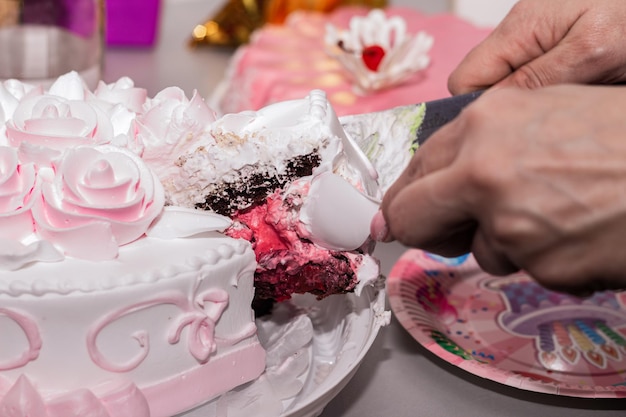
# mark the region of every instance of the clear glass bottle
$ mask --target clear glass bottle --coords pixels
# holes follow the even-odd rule
[[[34,84],[42,84],[47,87],[58,77],[70,71],[76,71],[82,76],[89,87],[94,88],[101,76],[104,46],[103,30],[104,26],[104,0],[0,0],[0,81],[13,78]]]

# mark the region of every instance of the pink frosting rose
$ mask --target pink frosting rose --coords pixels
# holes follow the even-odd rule
[[[143,157],[152,168],[160,170],[164,168],[160,162],[164,159],[170,159],[173,152],[178,154],[183,153],[185,148],[197,146],[197,138],[206,133],[210,126],[216,119],[216,114],[196,91],[190,100],[179,87],[171,87],[163,90],[147,103],[145,113],[139,117],[133,125],[130,135],[136,137],[144,146]],[[159,170],[158,174],[163,174]]]
[[[143,111],[143,107],[147,99],[147,90],[142,88],[135,87],[133,80],[128,77],[122,77],[115,82],[110,84],[107,84],[102,81],[100,81],[94,93],[95,97],[103,101],[113,104],[120,104],[132,111],[136,113],[140,113]]]
[[[13,239],[20,240],[31,234],[34,230],[31,209],[38,193],[36,170],[32,164],[21,164],[18,160],[18,155],[16,150],[10,147],[0,146],[0,237],[4,239]]]
[[[110,120],[102,110],[86,101],[78,100],[70,100],[63,97],[52,95],[39,95],[22,99],[14,112],[13,117],[6,125],[8,141],[11,146],[20,148],[21,159],[48,166],[54,158],[59,157],[63,150],[68,148],[86,144],[96,145],[109,143],[113,137],[113,128]]]
[[[110,145],[93,147],[84,146],[66,150],[61,159],[53,165],[54,174],[41,181],[41,197],[37,199],[32,210],[38,235],[42,238],[51,241],[68,255],[89,260],[103,260],[116,258],[120,246],[131,242],[142,236],[156,217],[162,212],[164,205],[164,191],[158,179],[137,155],[128,150]]]
[[[127,77],[123,77],[113,83],[107,84],[100,80],[97,88],[94,92],[93,97],[89,100],[91,104],[100,108],[107,116],[110,120],[112,124],[114,132],[114,138],[110,143],[127,148],[140,155],[143,153],[144,147],[140,137],[136,135],[130,135],[128,134],[135,131],[134,125],[138,115],[142,114],[144,106],[147,101],[147,91],[142,88],[135,87],[133,80]]]
[[[177,143],[183,138],[197,135],[205,132],[209,125],[216,120],[215,112],[209,107],[201,96],[196,91],[190,100],[180,88],[170,87],[159,92],[146,106],[146,110],[140,119],[141,124],[147,128],[153,136],[147,141],[146,146]]]

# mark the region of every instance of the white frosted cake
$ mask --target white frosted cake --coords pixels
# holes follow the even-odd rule
[[[366,232],[347,240],[317,227],[319,204],[329,200],[327,189],[339,189],[355,201],[363,198],[360,192],[345,193],[344,185],[376,195],[377,189],[372,170],[352,149],[321,91],[288,105],[217,119],[198,95],[189,100],[179,88],[167,88],[151,99],[127,77],[89,92],[75,72],[62,77],[47,91],[11,80],[0,84],[0,332],[0,415],[133,417],[170,416],[190,409],[259,376],[265,367],[265,353],[258,340],[251,304],[265,265],[259,258],[259,246],[266,247],[261,234],[252,239],[239,215],[267,203],[267,196],[280,196],[294,204],[279,212],[291,215],[291,247],[271,257],[291,256],[304,266],[313,254],[346,258],[351,279],[344,287],[317,294],[350,291],[379,276]],[[279,185],[260,194],[237,187],[253,173],[279,180]],[[245,198],[219,215],[209,203],[212,195],[235,190]],[[318,162],[307,171],[285,175],[284,167],[308,155]],[[364,224],[353,225],[360,232]]]

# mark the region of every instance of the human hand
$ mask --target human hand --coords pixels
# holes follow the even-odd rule
[[[490,91],[466,108],[457,118],[434,134],[418,149],[407,168],[385,194],[381,208],[384,219],[378,214],[372,224],[372,236],[387,241],[395,238],[404,244],[447,256],[457,256],[471,251],[485,271],[502,276],[522,268],[547,288],[577,293],[626,287],[626,116],[626,87],[598,87],[562,85],[532,91],[507,88]]]
[[[449,78],[448,87],[453,94],[460,94],[493,86],[516,86],[524,88],[534,88],[561,83],[612,84],[626,81],[626,2],[610,0],[522,0],[515,4],[510,12],[486,39],[469,53]]]

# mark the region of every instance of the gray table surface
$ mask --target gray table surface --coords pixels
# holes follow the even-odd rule
[[[381,329],[380,333],[353,379],[324,410],[321,417],[386,417],[446,417],[450,416],[479,417],[503,416],[602,417],[626,416],[626,400],[588,400],[540,394],[508,387],[477,377],[446,363],[419,345],[393,317],[390,325]],[[154,48],[110,48],[106,51],[103,78],[109,83],[123,76],[131,76],[138,86],[146,87],[151,96],[163,88],[174,85],[181,86],[189,96],[195,89],[207,99],[223,77],[232,51],[209,48],[188,48],[187,43],[191,28],[213,14],[226,1],[210,0],[164,0],[159,38]],[[381,259],[383,271],[388,271],[397,259],[407,249],[396,243],[377,246],[377,256]],[[391,3],[412,6],[430,14],[445,11],[451,6],[446,0],[399,0]]]

